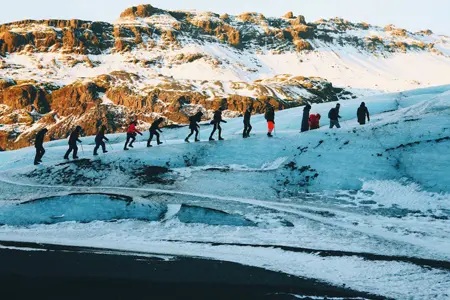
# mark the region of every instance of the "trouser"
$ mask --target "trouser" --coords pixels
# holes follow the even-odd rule
[[[73,151],[73,158],[77,158],[78,148],[76,144],[69,144],[69,148],[64,157],[64,158],[68,159],[69,156],[72,151]]]
[[[187,137],[186,139],[189,139],[194,133],[195,131],[195,140],[198,140],[199,131],[198,128],[190,128],[191,132],[190,133]]]
[[[106,150],[106,146],[104,141],[96,141],[96,145],[94,149],[94,154],[96,154],[98,150],[100,147],[101,145],[102,149],[102,150],[105,154]]]
[[[308,123],[304,124],[304,122],[301,127],[301,132],[305,132],[310,130],[309,124]]]
[[[44,150],[43,146],[37,146],[36,149],[36,153],[34,163],[36,163],[40,162],[45,153],[45,148]]]
[[[252,127],[250,123],[244,123],[244,126],[243,137],[247,137],[249,136],[252,129]]]
[[[366,124],[366,120],[364,119],[363,121],[362,119],[358,121],[360,125],[365,125]]]
[[[338,120],[330,120],[330,129],[334,127],[335,125],[337,128],[341,128],[341,127]]]
[[[157,140],[158,145],[159,144],[161,143],[160,140],[160,135],[158,131],[156,130],[152,130],[151,132],[150,130],[150,135],[149,139],[147,143],[147,146],[151,146],[150,145],[153,138],[153,136],[156,136]]]
[[[216,131],[217,129],[219,133],[219,138],[222,138],[221,133],[222,133],[222,129],[220,125],[220,123],[214,123],[214,128],[212,132],[211,133],[210,137],[211,139]]]
[[[136,139],[136,134],[134,133],[127,133],[127,137],[126,142],[124,148],[127,148],[128,144],[128,142],[131,147],[132,145]],[[131,139],[131,143],[130,141]]]
[[[269,121],[267,122],[268,124],[268,133],[272,133],[273,129],[274,131],[275,125],[273,121]]]

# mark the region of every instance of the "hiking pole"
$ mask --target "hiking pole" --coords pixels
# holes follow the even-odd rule
[[[162,132],[161,134],[164,140],[166,145],[167,145],[167,141],[164,134]]]
[[[82,143],[80,143],[80,145],[82,150],[83,156],[84,154],[84,149]]]
[[[114,150],[109,140],[107,141],[112,151],[113,150]]]

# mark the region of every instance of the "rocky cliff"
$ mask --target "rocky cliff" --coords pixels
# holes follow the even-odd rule
[[[162,116],[166,125],[187,123],[189,116],[200,110],[204,112],[206,121],[215,109],[223,106],[227,117],[238,117],[249,104],[254,104],[256,114],[264,111],[265,104],[270,103],[280,110],[309,103],[343,100],[363,94],[380,92],[391,83],[393,74],[406,86],[441,83],[433,78],[400,74],[388,67],[379,67],[379,61],[395,61],[413,56],[433,57],[434,64],[449,69],[450,39],[427,30],[415,33],[389,25],[383,28],[363,23],[354,23],[337,18],[308,23],[304,17],[289,13],[279,18],[267,17],[258,13],[246,13],[236,16],[188,11],[166,11],[146,4],[126,9],[115,23],[74,20],[28,20],[0,25],[0,149],[14,149],[32,144],[36,131],[44,127],[49,128],[48,139],[64,138],[75,125],[82,125],[86,134],[94,134],[100,124],[106,124],[110,133],[123,131],[130,120],[137,117],[141,129],[146,129],[153,120]]]

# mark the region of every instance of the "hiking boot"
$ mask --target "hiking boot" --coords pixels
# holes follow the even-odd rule
[[[200,139],[195,139],[195,142],[200,142]]]
[[[221,137],[219,137],[219,140],[221,141],[225,140]]]
[[[41,163],[37,162],[34,162],[34,165],[39,165]]]
[[[94,156],[98,156],[98,153],[93,153]]]
[[[163,142],[157,142],[158,146],[159,145],[163,144]]]
[[[210,136],[209,141],[215,141],[215,139],[211,137]]]
[[[148,144],[147,146],[148,148],[152,147],[152,145]]]
[[[69,157],[65,156],[64,157],[65,160],[69,160]]]
[[[124,148],[124,151],[128,151],[130,149],[128,148]]]
[[[108,153],[108,151],[106,150],[104,151],[102,152],[104,153]]]
[[[130,144],[129,146],[130,148],[134,148],[133,145]]]
[[[187,143],[190,143],[189,139],[187,137],[184,141]]]
[[[78,156],[74,156],[73,159],[79,159],[79,157]]]
[[[268,135],[266,136],[270,137],[274,137],[273,136],[270,132],[266,134]]]

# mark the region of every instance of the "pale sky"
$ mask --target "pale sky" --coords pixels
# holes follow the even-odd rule
[[[259,12],[269,17],[283,16],[287,11],[293,11],[296,15],[300,14],[305,16],[308,21],[314,21],[321,18],[340,17],[355,22],[364,21],[374,25],[384,26],[388,24],[394,24],[400,27],[413,31],[424,29],[430,29],[437,33],[450,35],[450,0],[429,0],[425,1],[409,0],[263,0],[228,0],[224,1],[210,0],[154,0],[150,2],[135,0],[17,0],[10,1],[1,0],[0,24],[25,19],[71,19],[98,20],[111,22],[118,18],[121,12],[129,7],[145,3],[149,3],[158,8],[174,10],[194,9],[200,11],[209,11],[220,13],[238,14],[244,12]]]

